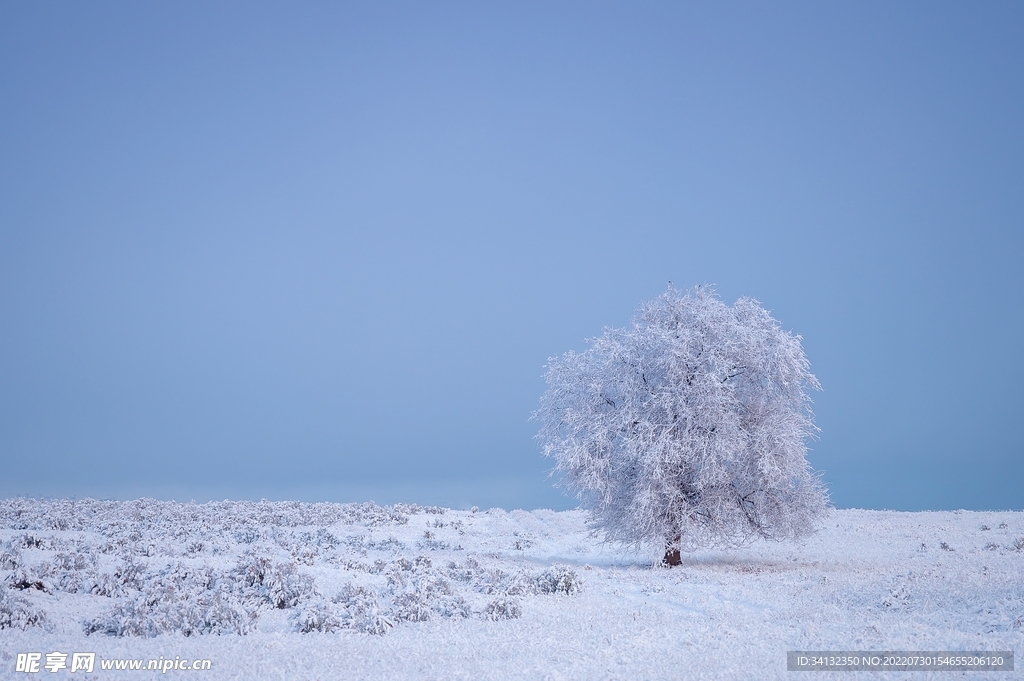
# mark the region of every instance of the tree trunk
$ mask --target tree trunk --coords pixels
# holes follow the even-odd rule
[[[676,566],[681,565],[681,556],[679,547],[681,539],[681,536],[676,536],[674,540],[666,540],[666,552],[662,563],[667,566]]]

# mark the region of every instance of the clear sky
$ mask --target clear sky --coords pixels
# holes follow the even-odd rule
[[[910,509],[1024,509],[1024,3],[843,3],[407,3],[1,3],[0,8],[0,495],[337,500],[568,508],[574,504],[550,486],[529,417],[538,404],[545,361],[629,320],[638,303],[674,285],[714,284],[726,302],[752,295],[803,342],[824,391],[814,395],[820,435],[808,458],[824,475],[836,506]]]

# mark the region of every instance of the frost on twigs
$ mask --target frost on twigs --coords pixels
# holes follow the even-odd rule
[[[484,617],[489,620],[494,621],[509,619],[516,619],[522,616],[522,609],[518,600],[509,598],[499,598],[489,603],[485,609],[484,613]]]
[[[533,579],[537,592],[547,594],[554,594],[561,593],[567,595],[575,594],[582,590],[582,581],[574,570],[561,566],[552,566]]]
[[[681,294],[671,286],[658,298],[642,305],[628,329],[606,329],[583,353],[571,352],[549,359],[546,376],[548,386],[537,412],[544,455],[554,457],[562,485],[592,510],[592,525],[610,540],[637,546],[650,542],[665,544],[667,562],[678,561],[678,552],[701,548],[742,546],[758,538],[781,540],[808,534],[827,510],[827,493],[806,460],[806,440],[816,434],[807,390],[820,388],[803,351],[800,337],[789,333],[753,299],[743,298],[727,307],[710,288],[698,287]]]
[[[293,564],[289,563],[272,564],[270,559],[250,551],[245,553],[239,560],[231,575],[234,581],[233,590],[240,594],[243,599],[258,606],[269,606],[275,609],[282,609],[294,607],[302,600],[312,597],[316,593],[312,577],[298,572]]]
[[[34,608],[26,598],[11,594],[5,589],[0,589],[0,630],[7,629],[26,629],[30,627],[41,627],[47,624],[47,618],[44,611]]]
[[[85,634],[100,633],[113,636],[151,637],[170,632],[179,632],[186,636],[205,634],[244,634],[254,630],[257,614],[255,608],[245,592],[210,568],[194,568],[178,563],[146,578],[141,592],[117,604],[105,614],[84,623]]]
[[[320,601],[310,604],[306,607],[295,610],[289,619],[295,630],[300,633],[321,632],[328,633],[337,631],[343,627],[341,622],[329,604]]]
[[[311,601],[297,608],[289,618],[295,630],[301,633],[320,632],[334,632],[344,629],[349,629],[369,634],[382,635],[388,632],[394,625],[379,606],[377,594],[371,590],[361,587],[347,586],[328,602],[322,599]]]

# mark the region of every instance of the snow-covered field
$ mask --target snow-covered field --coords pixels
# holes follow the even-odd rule
[[[795,544],[758,543],[743,550],[692,554],[680,568],[661,568],[657,546],[648,554],[628,553],[589,536],[582,511],[464,511],[406,505],[223,502],[197,505],[139,499],[131,502],[10,499],[0,503],[0,678],[421,679],[773,679],[803,674],[785,671],[787,650],[1011,650],[1019,656],[1024,642],[1024,512],[899,512],[836,510],[813,537]],[[30,652],[46,653],[96,652],[94,673],[61,671],[16,672],[17,655]],[[166,659],[211,660],[209,671],[102,671],[102,661]],[[1014,678],[1018,672],[812,673],[813,678]]]

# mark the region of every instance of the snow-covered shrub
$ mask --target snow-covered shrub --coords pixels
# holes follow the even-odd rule
[[[487,570],[486,577],[478,581],[478,589],[484,593],[491,595],[521,596],[534,593],[534,582],[521,572],[509,573],[499,569]]]
[[[730,307],[721,302],[713,290],[699,286],[681,295],[671,285],[662,296],[641,306],[629,329],[608,329],[582,353],[571,352],[548,360],[546,379],[548,386],[537,412],[544,455],[553,457],[564,487],[591,508],[593,524],[609,539],[635,545],[650,541],[666,542],[666,562],[678,563],[680,550],[742,545],[756,538],[785,539],[808,534],[827,509],[827,493],[807,462],[805,440],[816,433],[807,390],[820,388],[802,349],[801,338],[786,331],[754,299],[742,298]]]
[[[562,593],[568,595],[579,593],[582,589],[583,581],[574,570],[565,566],[557,565],[548,568],[539,573],[531,575],[523,572],[510,573],[497,568],[483,568],[476,559],[470,557],[461,563],[449,560],[444,573],[451,579],[457,582],[468,583],[478,592],[490,595],[515,596]]]
[[[250,527],[247,527],[234,532],[234,538],[238,543],[245,544],[253,544],[261,539],[261,535],[259,529]]]
[[[560,594],[572,595],[582,590],[582,581],[575,571],[565,566],[555,565],[533,578],[533,582],[538,593],[545,594]]]
[[[319,555],[316,546],[303,546],[294,548],[291,552],[291,555],[298,563],[311,566],[315,563]]]
[[[270,574],[265,584],[267,601],[275,608],[281,609],[295,607],[302,599],[314,596],[316,594],[314,581],[312,577],[298,572],[293,564],[279,564]]]
[[[154,574],[145,584],[142,592],[115,605],[107,614],[85,622],[84,628],[86,635],[97,632],[115,636],[133,636],[150,637],[165,633],[177,632],[187,636],[202,634],[246,634],[255,626],[256,612],[233,592],[231,580],[222,580],[209,568],[192,568],[180,562]]]
[[[95,567],[96,563],[95,557],[87,553],[77,552],[73,554],[69,553],[59,553],[54,556],[51,562],[52,568],[56,571],[83,571]]]
[[[262,587],[271,569],[271,563],[270,559],[248,551],[238,559],[232,574],[239,588],[243,590],[254,589]]]
[[[44,564],[40,564],[30,568],[19,568],[15,570],[7,577],[6,582],[7,586],[11,589],[18,590],[26,590],[30,589],[44,592],[45,593],[52,593],[56,589],[50,580],[48,567]]]
[[[7,629],[26,629],[30,627],[41,627],[46,625],[47,617],[45,612],[33,607],[29,601],[23,597],[11,594],[5,589],[0,589],[0,630]]]
[[[334,632],[344,627],[333,606],[321,600],[317,600],[305,604],[294,611],[289,620],[296,631],[301,633],[320,632]]]
[[[442,550],[450,550],[451,548],[450,544],[436,538],[434,534],[428,530],[424,532],[423,538],[416,543],[417,549],[435,551]]]
[[[484,571],[478,562],[472,557],[466,559],[462,564],[454,561],[450,561],[447,566],[447,573],[451,579],[463,582],[473,582],[479,580]]]
[[[406,544],[394,537],[388,537],[382,540],[370,540],[365,543],[366,548],[371,550],[384,551],[395,553],[407,550]]]
[[[100,632],[116,636],[153,636],[163,633],[178,632],[188,636],[198,634],[246,634],[254,628],[260,607],[290,608],[317,596],[312,577],[298,573],[292,564],[273,564],[269,559],[250,552],[242,555],[235,567],[225,573],[219,573],[208,567],[194,568],[179,562],[142,579],[131,563],[107,580],[115,585],[131,578],[142,580],[141,591],[117,604],[108,614],[87,622],[85,628],[86,633]],[[101,588],[97,584],[94,594]]]
[[[522,609],[518,600],[509,598],[500,598],[490,602],[486,607],[483,613],[484,618],[493,621],[519,618],[522,614]]]
[[[86,553],[62,553],[55,554],[48,567],[48,572],[56,589],[69,593],[88,592],[89,574],[94,570],[96,563],[95,557]]]
[[[108,614],[86,622],[84,628],[86,635],[98,632],[113,636],[127,636],[152,637],[160,634],[176,632],[188,636],[203,634],[246,634],[254,629],[256,618],[255,613],[233,602],[220,591],[197,595],[191,598],[176,598],[168,592],[151,591],[144,595],[117,605]]]
[[[352,504],[348,523],[353,524],[358,522],[369,527],[375,527],[389,525],[404,525],[408,523],[408,514],[402,511],[400,505],[393,507],[383,507],[371,502],[361,504]]]
[[[464,598],[456,593],[450,592],[436,597],[429,601],[433,611],[439,615],[442,619],[462,619],[469,618],[472,613],[470,606]]]
[[[471,610],[465,599],[457,594],[450,583],[436,570],[432,569],[429,559],[419,557],[408,575],[399,570],[388,571],[389,586],[397,592],[393,599],[391,612],[396,620],[413,621],[426,621],[438,616],[444,619],[470,617]],[[398,561],[407,565],[410,561]]]
[[[395,619],[413,622],[419,622],[431,620],[433,613],[433,609],[425,596],[421,593],[417,591],[404,592],[395,597],[393,604],[393,611]]]
[[[343,627],[376,635],[382,635],[388,632],[395,624],[384,614],[379,606],[377,594],[373,591],[360,586],[346,585],[331,601],[340,607],[340,618]]]
[[[146,578],[147,568],[147,564],[137,562],[130,557],[124,564],[115,571],[114,576],[117,579],[126,587],[134,589],[141,589]]]
[[[21,549],[53,549],[52,541],[44,537],[40,537],[33,534],[25,534],[14,538],[10,541],[13,547]]]
[[[341,542],[337,537],[325,528],[318,528],[317,533],[315,538],[315,542],[318,547],[332,549],[337,548]]]
[[[240,557],[236,566],[231,573],[237,590],[248,600],[271,605],[273,608],[282,609],[293,607],[303,599],[314,596],[316,592],[313,578],[308,575],[298,573],[294,565],[290,563],[272,564],[269,559],[252,552],[248,552]]]
[[[402,570],[416,573],[420,573],[428,570],[432,568],[432,562],[430,558],[425,556],[417,556],[411,560],[405,558],[401,558],[396,561],[396,566]]]
[[[22,563],[21,553],[15,548],[8,543],[0,552],[0,570],[13,570],[18,568]]]
[[[146,574],[146,565],[134,561],[131,557],[112,573],[97,571],[95,555],[80,553],[72,554],[60,553],[54,557],[49,565],[39,565],[36,574],[44,574],[48,581],[55,589],[70,593],[85,593],[114,598],[126,595],[129,591],[142,589]]]
[[[521,535],[518,531],[513,533],[514,541],[512,547],[514,550],[523,551],[533,546],[534,542],[529,536]]]
[[[123,582],[115,575],[107,573],[90,572],[82,578],[80,589],[81,591],[95,595],[113,598],[121,597],[128,593]]]

